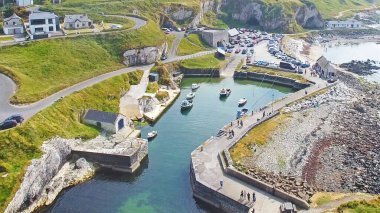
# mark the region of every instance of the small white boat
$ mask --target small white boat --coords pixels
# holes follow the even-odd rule
[[[232,90],[228,89],[222,88],[220,91],[220,97],[228,97],[230,95],[231,91]]]
[[[157,136],[158,132],[156,131],[152,131],[147,134],[147,139],[150,140],[151,140]]]
[[[181,106],[181,110],[188,109],[192,107],[193,105],[193,103],[187,100],[183,100],[185,101],[182,101]]]
[[[192,90],[195,90],[199,88],[201,86],[199,84],[193,83],[191,87]]]
[[[194,92],[190,92],[186,97],[187,100],[191,100],[195,97],[195,93]]]
[[[247,103],[247,99],[245,98],[243,98],[239,100],[238,103],[239,106],[243,106]]]

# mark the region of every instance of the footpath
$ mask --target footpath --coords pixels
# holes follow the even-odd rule
[[[277,198],[272,195],[242,181],[228,175],[223,172],[222,166],[218,159],[218,154],[236,141],[233,138],[231,139],[226,136],[219,137],[212,137],[191,153],[192,165],[196,180],[209,188],[245,205],[250,209],[255,209],[254,213],[261,212],[265,213],[270,212],[279,212],[279,207],[284,200]],[[312,77],[304,75],[304,77],[315,83],[313,85],[307,88],[288,95],[284,98],[273,103],[273,111],[277,111],[284,107],[290,103],[303,98],[307,95],[327,87],[327,83],[321,79],[316,77]],[[242,138],[250,126],[257,122],[258,119],[262,119],[264,113],[272,112],[272,104],[269,104],[267,108],[263,110],[255,112],[244,118],[243,127],[238,127],[236,122],[233,122],[233,126],[227,125],[230,129],[234,131],[234,138]],[[239,195],[243,189],[249,193],[255,192],[257,199],[255,203],[250,202],[246,199],[242,199]],[[220,181],[223,181],[223,187],[220,186]]]

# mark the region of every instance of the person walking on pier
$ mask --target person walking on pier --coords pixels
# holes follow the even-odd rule
[[[243,191],[243,195],[244,201],[246,199],[247,193],[244,189]]]
[[[241,120],[240,125],[241,123],[241,127],[243,127],[243,120]]]
[[[223,186],[223,180],[220,180],[220,188],[224,187]]]
[[[244,198],[243,197],[243,190],[242,190],[240,195],[240,199]]]
[[[252,201],[255,202],[256,202],[256,197],[254,192],[252,192]]]
[[[234,130],[231,130],[232,136],[233,138],[234,136]]]
[[[250,201],[250,194],[248,192],[247,197],[248,201]]]

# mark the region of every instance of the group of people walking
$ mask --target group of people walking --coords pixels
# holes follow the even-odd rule
[[[251,194],[247,192],[244,190],[242,190],[240,196],[240,198],[245,200],[246,199],[249,201],[251,201]],[[255,202],[256,200],[256,196],[254,192],[252,192],[252,202]]]

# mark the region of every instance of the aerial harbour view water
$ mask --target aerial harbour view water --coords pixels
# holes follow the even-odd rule
[[[245,96],[248,100],[246,107],[252,110],[257,110],[274,100],[278,99],[293,91],[292,89],[267,83],[252,81],[235,81],[231,78],[217,79],[185,78],[183,81],[181,94],[177,100],[156,124],[142,128],[143,137],[152,130],[158,130],[158,135],[149,145],[149,156],[142,169],[138,173],[131,175],[124,175],[102,172],[96,175],[94,179],[64,191],[54,204],[42,212],[68,212],[72,211],[81,212],[213,212],[219,212],[204,204],[198,204],[192,196],[189,177],[190,153],[205,140],[216,133],[226,124],[235,119],[238,108],[238,100]],[[193,82],[200,83],[200,87],[197,91],[194,100],[194,106],[187,114],[182,114],[180,110],[180,103],[191,90],[191,86]],[[224,87],[231,88],[232,94],[225,100],[219,100],[219,90]],[[101,197],[94,197],[95,194],[101,194]]]

